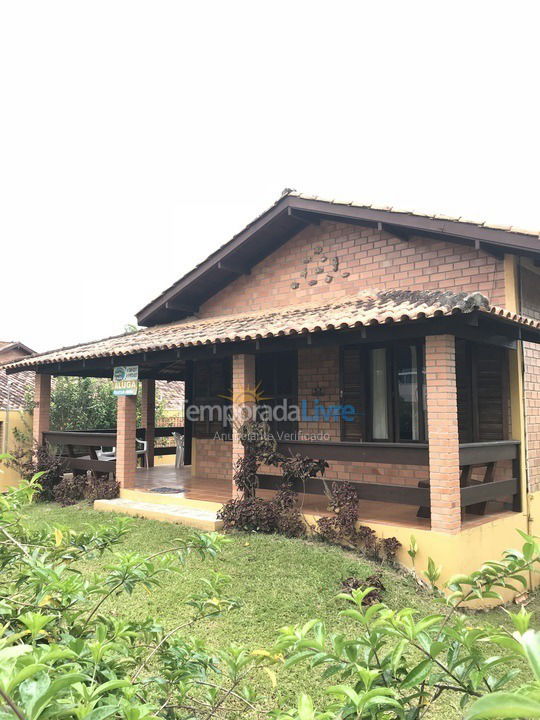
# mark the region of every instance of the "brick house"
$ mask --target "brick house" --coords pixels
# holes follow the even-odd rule
[[[233,424],[196,414],[189,420],[189,407],[231,406],[234,419],[257,402],[271,408],[300,408],[295,415],[270,418],[281,449],[327,459],[327,480],[355,482],[364,521],[383,535],[395,535],[407,548],[412,529],[423,554],[446,560],[444,575],[463,570],[515,543],[514,529],[534,530],[534,507],[540,487],[540,394],[536,386],[540,373],[540,239],[538,233],[453,218],[327,200],[286,192],[272,207],[136,314],[143,331],[41,354],[8,365],[7,373],[36,370],[36,411],[34,417],[34,437],[62,444],[62,438],[47,433],[50,378],[55,375],[110,377],[113,365],[137,365],[143,382],[143,431],[151,445],[155,434],[153,410],[155,380],[184,380],[186,387],[185,466],[164,477],[137,470],[135,452],[136,418],[134,397],[118,398],[116,474],[122,485],[122,503],[144,499],[160,504],[154,488],[165,485],[179,491],[178,503],[191,501],[211,513],[217,504],[233,494],[233,466],[243,451]],[[315,515],[325,511],[323,482],[316,480],[303,490],[305,511]],[[269,468],[260,477],[260,493],[271,493],[277,482]],[[94,458],[71,461],[72,466],[99,468]]]

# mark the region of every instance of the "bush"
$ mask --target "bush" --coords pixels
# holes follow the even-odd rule
[[[235,467],[234,483],[243,496],[226,503],[218,513],[218,518],[222,519],[226,530],[246,530],[270,533],[277,532],[290,537],[305,535],[307,528],[297,504],[297,495],[293,489],[296,482],[305,486],[308,479],[324,473],[327,463],[323,460],[315,460],[298,455],[286,457],[277,452],[277,445],[266,423],[246,421],[239,430],[239,436],[245,448],[245,456],[238,460]],[[258,471],[262,464],[278,467],[281,472],[282,480],[274,499],[268,500],[255,497],[258,484]]]
[[[18,434],[17,438],[17,447],[8,460],[9,465],[15,468],[23,478],[29,478],[40,473],[40,483],[35,492],[38,500],[45,501],[54,501],[54,489],[62,479],[67,469],[65,459],[54,454],[47,445],[42,445],[27,443],[23,434]]]
[[[54,500],[63,506],[67,506],[75,504],[85,498],[85,489],[87,480],[85,476],[77,475],[72,475],[66,474],[60,482],[54,487],[53,492]]]
[[[118,497],[120,492],[120,484],[113,478],[108,475],[106,476],[101,476],[92,474],[87,478],[84,495],[87,500],[92,502],[101,499],[114,499]]]
[[[393,561],[397,552],[401,545],[395,537],[385,538],[378,538],[373,530],[366,526],[358,526],[359,516],[359,502],[355,487],[352,483],[334,482],[331,487],[329,508],[336,514],[330,517],[322,517],[317,520],[315,530],[320,537],[330,542],[361,551],[368,557],[375,560]]]
[[[0,495],[0,691],[2,720],[107,720],[161,720],[267,718],[274,720],[414,720],[438,716],[440,697],[452,696],[468,719],[540,717],[540,634],[531,628],[531,614],[524,609],[510,615],[514,628],[513,634],[500,627],[477,627],[459,612],[465,601],[498,598],[500,588],[527,587],[526,575],[539,569],[540,547],[534,538],[524,534],[522,551],[507,551],[499,562],[488,562],[470,575],[457,575],[448,582],[449,597],[441,600],[441,613],[422,618],[413,608],[392,609],[379,602],[371,603],[373,588],[351,589],[339,597],[348,605],[342,613],[351,620],[349,635],[336,633],[315,620],[283,628],[270,649],[248,649],[232,643],[216,653],[191,637],[195,625],[236,609],[239,604],[227,595],[228,577],[212,572],[199,592],[185,600],[192,616],[167,631],[151,617],[126,620],[107,610],[106,600],[121,593],[131,594],[140,584],[149,591],[171,572],[185,573],[192,554],[207,560],[217,555],[227,540],[216,533],[183,535],[150,556],[114,551],[129,529],[127,517],[107,526],[76,531],[70,528],[28,527],[22,512],[37,490],[36,478]],[[296,664],[307,662],[330,699],[320,711],[309,696],[301,694],[296,708],[277,708],[283,673]],[[76,569],[80,558],[108,557],[103,574],[82,573]],[[278,691],[257,693],[252,684],[264,671]]]
[[[119,496],[120,484],[115,480],[108,477],[101,477],[92,475],[74,475],[66,474],[60,482],[55,487],[53,493],[55,501],[64,506],[72,505],[83,500],[91,502],[100,499],[113,499]]]

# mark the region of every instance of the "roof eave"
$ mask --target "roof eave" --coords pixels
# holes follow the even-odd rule
[[[176,303],[176,320],[191,314],[196,309],[190,305],[189,297],[206,297],[199,291],[205,282],[218,290],[234,279],[235,275],[227,261],[234,257],[242,265],[242,255],[254,236],[274,223],[289,227],[291,233],[295,234],[312,221],[330,219],[386,229],[390,233],[402,233],[404,237],[419,235],[427,235],[452,242],[465,242],[480,248],[501,253],[507,252],[540,258],[540,242],[534,235],[487,227],[461,221],[430,217],[395,211],[308,198],[289,194],[281,198],[271,207],[234,237],[136,314],[139,325],[153,325],[162,323]],[[217,274],[218,281],[208,282],[211,274]],[[280,245],[276,242],[274,250]],[[183,306],[182,299],[187,299]]]

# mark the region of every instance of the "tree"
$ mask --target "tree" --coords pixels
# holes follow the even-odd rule
[[[106,379],[92,378],[59,377],[54,380],[51,391],[51,429],[60,431],[83,430],[102,430],[111,429],[116,426],[116,399],[112,391],[112,381]],[[156,423],[164,414],[164,401],[158,397],[156,401]],[[29,392],[26,398],[25,409],[32,414],[34,405],[32,396]],[[141,392],[139,386],[139,392],[137,398],[137,412],[139,423],[141,410],[140,405]]]

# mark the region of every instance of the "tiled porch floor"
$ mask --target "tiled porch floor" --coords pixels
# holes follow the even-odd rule
[[[204,479],[192,477],[190,465],[179,468],[164,465],[151,468],[137,469],[135,489],[150,492],[158,488],[167,488],[176,489],[180,497],[195,500],[224,503],[231,498],[231,484],[230,480]],[[430,519],[416,518],[417,506],[369,501],[361,501],[361,521],[368,523],[379,523],[429,529]],[[308,514],[329,515],[326,498],[320,495],[305,494],[299,498],[302,511]],[[501,516],[514,514],[503,510],[500,503],[489,503],[484,516],[465,514],[462,525],[470,527],[482,524],[494,519],[494,515]],[[269,490],[259,490],[258,495],[265,498],[271,498],[274,492]]]

